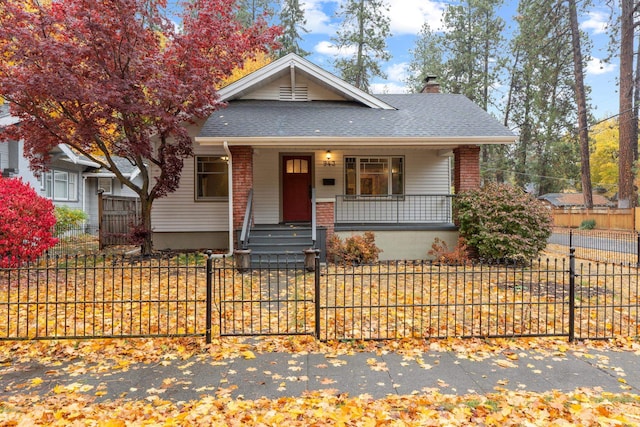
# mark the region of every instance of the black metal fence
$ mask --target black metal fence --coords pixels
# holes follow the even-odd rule
[[[555,228],[550,238],[548,243],[564,246],[566,251],[571,247],[575,248],[575,253],[577,258],[591,261],[613,263],[640,266],[640,233],[633,231],[599,230],[588,230],[561,228]]]
[[[262,262],[259,268],[237,263],[237,259],[194,254],[149,259],[118,257],[56,257],[17,267],[0,270],[0,339],[40,339],[159,336],[213,336],[238,335],[309,334],[323,340],[369,340],[406,338],[565,336],[571,339],[605,339],[621,336],[640,337],[640,288],[637,268],[612,264],[577,264],[573,254],[567,259],[537,261],[527,265],[491,264],[449,266],[420,261],[412,262],[396,261],[360,266],[321,265],[318,256],[312,263]]]
[[[205,313],[207,300],[206,289],[206,257],[202,255],[184,255],[180,257],[139,260],[134,258],[101,256],[47,257],[37,262],[0,270],[0,339],[42,339],[204,335],[206,330]]]
[[[66,256],[85,255],[97,253],[99,249],[98,226],[85,225],[81,224],[76,226],[67,226],[65,230],[57,232],[58,243],[46,252],[52,257],[57,256]]]

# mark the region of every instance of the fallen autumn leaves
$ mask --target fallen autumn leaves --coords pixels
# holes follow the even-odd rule
[[[38,401],[25,402],[29,413],[17,413],[22,408],[6,404],[0,418],[5,425],[64,425],[70,424],[107,426],[150,425],[208,426],[213,425],[285,425],[297,426],[320,425],[388,426],[399,425],[530,425],[534,426],[563,425],[633,425],[640,422],[639,401],[637,397],[620,397],[613,395],[578,392],[567,394],[552,392],[541,394],[518,392],[510,392],[479,396],[475,395],[459,396],[444,395],[396,396],[375,400],[366,396],[350,397],[316,393],[297,398],[264,399],[245,401],[209,396],[199,401],[180,406],[164,401],[145,402],[135,401],[92,405],[89,399],[74,395],[49,397]]]
[[[182,403],[165,400],[159,390],[145,399],[134,400],[129,398],[97,399],[101,391],[73,383],[40,395],[33,393],[28,384],[24,389],[5,398],[0,409],[0,425],[85,425],[108,426],[141,425],[356,425],[360,426],[389,425],[637,425],[640,421],[640,396],[626,393],[610,393],[582,388],[569,393],[554,391],[542,393],[509,390],[497,387],[495,392],[484,394],[471,393],[456,395],[434,390],[422,391],[407,395],[392,395],[376,399],[366,394],[355,396],[337,393],[329,388],[293,397],[247,400],[231,397],[230,389],[219,388],[203,394],[200,399]],[[639,351],[640,347],[634,340],[570,344],[563,340],[539,339],[495,340],[403,340],[383,342],[323,343],[308,337],[274,338],[255,340],[231,339],[217,340],[208,347],[202,339],[98,340],[74,342],[8,342],[0,345],[0,360],[4,367],[17,363],[37,362],[58,370],[65,362],[68,375],[77,370],[99,372],[125,370],[137,363],[185,363],[194,358],[205,358],[213,363],[235,359],[252,359],[261,353],[288,352],[293,355],[308,352],[322,353],[329,361],[338,355],[364,351],[381,353],[393,352],[419,360],[425,351],[453,352],[462,358],[518,363],[517,356],[522,350],[533,351],[548,357],[568,352],[588,354],[591,349]],[[367,366],[374,371],[384,368],[372,359],[367,359]]]

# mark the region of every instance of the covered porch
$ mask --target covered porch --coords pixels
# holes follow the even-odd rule
[[[451,150],[408,147],[396,147],[392,150],[380,148],[335,147],[331,150],[319,149],[296,150],[260,146],[228,146],[234,233],[234,249],[250,249],[255,241],[259,240],[276,251],[281,240],[272,226],[278,225],[298,236],[305,236],[306,241],[297,240],[294,251],[300,252],[302,247],[325,248],[326,238],[335,233],[342,237],[373,231],[376,235],[376,243],[383,251],[380,259],[424,259],[435,238],[439,238],[454,246],[458,237],[453,218],[453,187],[461,189],[474,188],[479,184],[479,146],[460,146]],[[353,172],[352,159],[358,159],[358,171]],[[377,159],[379,163],[371,167],[370,159]],[[382,189],[387,194],[368,194]],[[258,234],[269,229],[266,237]],[[377,185],[370,182],[377,179]]]

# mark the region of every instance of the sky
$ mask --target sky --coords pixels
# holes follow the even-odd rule
[[[392,58],[381,66],[388,78],[384,80],[377,78],[372,80],[371,93],[401,93],[406,91],[405,83],[407,66],[411,59],[410,50],[414,48],[416,37],[425,21],[433,30],[441,27],[441,17],[446,3],[430,0],[387,0],[390,7],[390,23],[392,36],[387,39],[387,46]],[[619,70],[615,59],[610,64],[602,61],[608,55],[607,48],[610,40],[606,30],[609,12],[603,0],[595,0],[587,15],[579,17],[582,30],[588,34],[594,45],[586,70],[586,82],[591,88],[592,113],[596,119],[602,119],[617,114],[618,106],[617,78]],[[340,0],[302,0],[301,5],[305,12],[308,33],[301,32],[303,40],[300,46],[311,54],[306,58],[319,66],[335,73],[332,62],[339,53],[330,40],[335,35],[340,22],[334,15],[339,5]],[[514,28],[513,19],[517,3],[506,0],[500,12],[508,27]],[[506,87],[496,86],[495,91],[506,91]]]

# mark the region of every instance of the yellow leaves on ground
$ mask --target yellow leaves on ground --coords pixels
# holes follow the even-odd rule
[[[225,425],[244,425],[248,426],[269,425],[305,426],[312,425],[352,426],[407,425],[434,426],[479,425],[496,426],[505,425],[554,426],[573,425],[637,425],[640,420],[640,397],[629,394],[595,393],[590,391],[580,390],[573,393],[550,392],[541,394],[511,391],[481,395],[474,394],[458,396],[435,393],[409,396],[391,396],[381,399],[373,399],[367,395],[357,396],[336,395],[329,392],[313,392],[300,397],[284,397],[276,399],[241,400],[224,397],[205,396],[200,400],[177,405],[167,401],[118,401],[95,404],[80,395],[66,395],[46,396],[36,401],[14,398],[4,403],[0,416],[0,425],[61,425],[75,422],[80,425],[95,425],[105,427],[118,427],[126,425],[178,425],[182,426]]]
[[[253,352],[249,350],[244,350],[246,351],[241,352],[242,357],[248,360],[257,358],[256,357],[256,356]]]
[[[320,339],[333,340],[392,339],[429,337],[551,335],[568,333],[568,281],[563,270],[554,271],[497,267],[490,269],[467,266],[461,268],[413,263],[353,267],[327,266],[321,277],[321,295],[314,295],[314,274],[298,271],[252,271],[240,275],[229,259],[215,265],[212,334],[234,335],[314,334],[316,324],[315,302],[320,301]],[[148,260],[112,267],[110,262],[36,271],[17,285],[5,286],[0,274],[0,319],[0,337],[24,338],[74,336],[186,335],[206,332],[206,277],[201,257],[199,265],[175,264],[174,260],[160,266],[158,260]],[[632,336],[640,332],[634,307],[640,299],[637,275],[617,272],[608,286],[598,282],[601,275],[583,275],[578,291],[579,303],[576,313],[576,331],[578,335]],[[50,280],[42,281],[38,273],[44,273]]]

